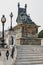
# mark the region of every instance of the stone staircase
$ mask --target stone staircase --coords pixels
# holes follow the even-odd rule
[[[17,46],[17,56],[16,61],[14,65],[43,65],[43,46],[37,45],[19,45],[21,46]]]

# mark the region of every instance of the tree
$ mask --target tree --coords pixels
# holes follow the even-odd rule
[[[38,35],[38,38],[43,38],[43,30],[41,30]]]

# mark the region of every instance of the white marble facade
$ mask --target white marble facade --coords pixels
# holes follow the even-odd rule
[[[6,35],[5,36],[5,43],[7,44],[7,48],[0,48],[1,55],[0,58],[0,65],[13,65],[15,61],[17,52],[16,51],[16,47],[14,53],[14,58],[12,60],[11,54],[12,48],[15,47],[15,38],[14,31],[8,31]],[[6,55],[6,52],[8,49],[9,53],[9,57],[7,61]],[[12,43],[12,38],[10,37],[13,37],[13,46]]]

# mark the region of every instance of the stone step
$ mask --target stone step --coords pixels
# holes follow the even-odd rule
[[[30,59],[37,58],[43,58],[42,56],[17,56],[17,59],[27,59],[32,58]]]
[[[17,59],[16,62],[24,62],[29,61],[27,62],[32,61],[43,61],[43,58],[32,58],[26,59],[28,58],[24,59]]]
[[[34,49],[19,49],[18,52],[23,51],[29,51],[30,53],[30,51],[34,52],[35,51],[39,52],[43,52],[43,49],[36,49],[32,48]]]
[[[21,47],[20,49],[33,49],[34,48],[34,49],[43,49],[43,47],[27,47],[25,48],[25,47]],[[19,48],[18,48],[19,49]]]
[[[25,55],[43,55],[43,54],[39,53],[40,54],[36,53],[18,53],[18,55],[22,55],[20,54]]]
[[[32,55],[31,56],[29,55],[30,56],[24,55],[25,56],[21,55],[19,56],[18,54],[17,57],[24,57],[22,58],[26,57],[30,58],[29,57],[31,58],[32,56],[33,58],[36,57],[42,57],[43,59],[43,56],[38,55],[40,56],[36,55],[38,56]]]
[[[18,53],[18,56],[43,56],[43,54],[39,53],[41,54],[35,53],[37,54],[33,53],[28,53],[30,54],[26,53]]]
[[[36,48],[38,47],[34,48],[36,47],[30,48],[32,47],[28,48],[22,48],[24,47],[20,48],[20,49],[18,47],[18,50],[24,50],[22,49],[26,50],[24,49],[31,49],[29,50],[34,49],[41,49],[42,51],[43,48]]]
[[[17,51],[43,51],[43,49],[36,49],[32,48],[34,49],[21,49]]]
[[[28,56],[43,56],[43,54],[39,53],[41,54],[35,53],[30,53],[32,54],[28,53],[30,54],[18,54],[18,56],[22,55],[25,56],[23,55]]]
[[[43,53],[43,49],[36,49],[32,48],[34,49],[21,49],[17,51],[40,51],[38,52],[42,51]]]
[[[21,55],[20,56],[18,55],[16,56],[21,57],[21,56],[24,57],[29,57],[27,58],[31,57],[29,58],[34,57],[32,58],[37,57],[42,57],[43,59],[43,56],[41,55],[37,56],[39,55],[34,56],[36,55],[30,55],[32,56],[28,55],[30,56],[24,55],[25,56]]]
[[[16,62],[15,65],[30,65],[35,64],[33,65],[38,64],[43,64],[43,61],[30,61],[28,62]]]
[[[28,63],[30,64],[26,63],[20,63],[22,64],[18,63],[19,64],[16,63],[15,65],[43,65],[43,63],[41,64],[37,63],[39,64]]]
[[[22,48],[24,47],[20,48],[20,49],[18,47],[18,50],[23,50],[30,49],[30,50],[33,49],[43,49],[43,48],[36,48],[38,47],[34,48],[36,47],[30,48],[32,47],[28,48]]]
[[[38,49],[43,49],[43,47],[39,46],[41,47],[35,47],[37,46],[33,47],[35,46],[31,47],[33,46],[28,47],[30,46],[22,47],[24,46],[20,47],[16,47],[19,49],[19,48],[22,49],[29,49],[38,48],[36,49],[40,48]]]
[[[34,48],[41,48],[42,50],[43,46],[28,46],[30,45],[27,46],[23,45],[25,46],[21,46],[15,47],[19,49],[20,47],[20,49],[25,48],[31,48],[29,47]]]
[[[23,47],[17,50],[43,50],[43,48],[30,48],[32,47],[28,48],[23,48]]]
[[[33,46],[42,46],[40,45],[17,45],[17,47],[21,46],[19,47],[24,46],[30,46],[28,47]]]
[[[36,45],[19,45],[21,46],[17,46],[17,56],[16,60],[15,65],[43,65],[43,46],[38,45],[40,46]]]
[[[42,53],[43,55],[43,52],[41,51],[18,51],[18,53],[39,53],[37,54]]]
[[[42,52],[43,54],[43,51],[41,50],[26,50],[28,51],[24,50],[23,51],[21,50],[17,52]]]
[[[41,53],[35,52],[18,52],[18,54],[43,54],[43,53],[39,52]]]

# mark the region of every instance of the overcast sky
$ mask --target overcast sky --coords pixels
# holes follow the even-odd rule
[[[13,17],[13,26],[17,25],[16,24],[16,20],[18,12],[18,8],[17,5],[19,1],[20,3],[20,7],[24,7],[26,3],[27,5],[27,14],[30,14],[31,19],[38,25],[42,27],[39,28],[39,31],[43,29],[43,0],[0,0],[0,32],[2,29],[1,18],[3,14],[4,14],[6,18],[5,29],[7,30],[10,26],[10,16],[9,16],[12,11],[14,16]]]

